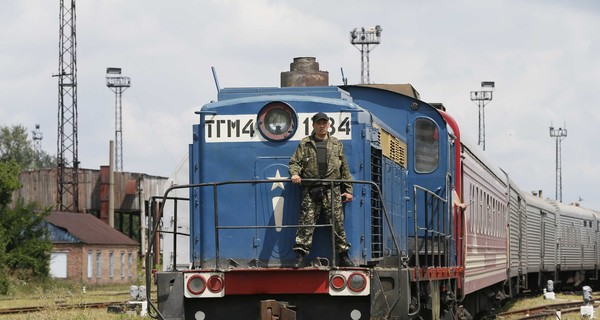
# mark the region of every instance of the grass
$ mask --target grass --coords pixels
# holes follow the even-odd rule
[[[4,315],[1,319],[13,319],[17,320],[28,319],[56,320],[77,319],[85,320],[106,319],[141,319],[133,314],[122,314],[108,313],[106,308],[96,309],[92,308],[82,309],[58,309],[60,304],[76,304],[102,302],[113,302],[117,304],[123,304],[130,300],[129,293],[129,285],[92,286],[80,284],[61,281],[47,280],[39,283],[14,282],[8,295],[0,297],[0,308],[33,307],[44,307],[45,311],[23,314]]]
[[[0,308],[29,307],[34,307],[38,306],[46,308],[44,312],[40,312],[3,316],[2,319],[8,319],[23,320],[27,319],[56,320],[65,320],[69,319],[82,320],[98,320],[102,319],[115,320],[122,320],[141,319],[138,315],[129,313],[125,314],[108,313],[107,308],[95,309],[91,308],[85,309],[58,309],[59,304],[75,304],[101,302],[115,302],[115,304],[123,304],[129,300],[129,285],[85,286],[85,291],[83,284],[65,282],[63,281],[47,280],[36,283],[13,281],[9,294],[5,296],[0,296]],[[500,312],[530,308],[546,305],[556,304],[561,302],[582,301],[581,295],[556,293],[556,300],[545,300],[541,294],[534,297],[526,297],[511,301],[502,308]],[[578,320],[582,317],[578,313],[562,314],[562,320]],[[595,306],[595,315],[600,315],[600,307]]]
[[[510,302],[501,309],[500,313],[509,311],[513,311],[542,306],[555,304],[569,302],[581,302],[583,305],[583,300],[581,296],[582,295],[560,293],[556,293],[556,300],[550,300],[544,299],[543,295],[540,294],[533,297],[526,297],[514,300]],[[582,319],[578,311],[574,313],[568,313],[562,314],[561,319],[564,320],[576,320]],[[596,318],[600,311],[600,306],[596,305],[594,308]]]

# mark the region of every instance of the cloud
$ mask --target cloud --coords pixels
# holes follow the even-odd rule
[[[220,87],[279,86],[279,72],[286,71],[295,56],[315,56],[322,70],[329,71],[331,84],[341,84],[341,67],[351,83],[360,82],[360,52],[350,44],[349,33],[353,28],[379,25],[383,28],[382,43],[370,52],[371,82],[413,84],[426,102],[443,102],[460,124],[463,135],[476,143],[478,131],[478,107],[470,98],[470,91],[480,90],[480,81],[496,81],[494,98],[485,108],[486,132],[486,154],[508,172],[524,190],[544,189],[546,196],[554,195],[555,161],[555,142],[549,135],[549,124],[566,125],[570,133],[563,143],[563,198],[571,200],[581,196],[589,206],[600,208],[594,185],[600,174],[596,160],[599,156],[595,146],[600,113],[593,103],[600,98],[597,81],[600,77],[599,43],[600,31],[600,4],[596,1],[498,1],[490,2],[454,1],[401,2],[386,0],[375,3],[353,0],[340,3],[311,0],[301,1],[252,0],[244,1],[224,0],[161,2],[105,0],[77,2],[77,45],[79,135],[79,158],[84,168],[97,168],[108,163],[108,141],[114,138],[114,94],[105,85],[105,67],[122,67],[124,75],[132,77],[132,86],[123,95],[124,166],[126,170],[167,176],[185,155],[191,136],[191,126],[198,118],[193,112],[216,97],[216,89],[210,67],[216,67]],[[24,0],[7,2],[0,13],[0,42],[4,44],[0,56],[0,88],[2,124],[23,124],[31,130],[38,122],[44,134],[42,146],[50,154],[56,153],[58,79],[51,77],[58,69],[58,3],[40,0]]]

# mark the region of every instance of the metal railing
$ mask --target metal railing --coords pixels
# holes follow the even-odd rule
[[[266,183],[291,182],[291,179],[263,179],[261,180],[243,180],[181,185],[174,185],[167,189],[162,197],[153,197],[153,201],[160,198],[159,211],[155,218],[153,227],[149,233],[146,257],[146,273],[147,299],[150,309],[157,313],[155,317],[164,318],[160,313],[157,306],[151,301],[152,265],[153,255],[159,252],[154,248],[156,244],[156,234],[161,233],[172,233],[174,238],[173,251],[176,252],[176,240],[177,235],[191,236],[189,234],[177,232],[178,227],[176,216],[174,220],[173,231],[160,231],[160,223],[167,200],[183,201],[189,198],[172,197],[168,195],[175,190],[182,189],[202,188],[209,187],[213,189],[213,210],[215,226],[215,258],[216,268],[220,269],[219,230],[238,229],[296,228],[303,227],[333,227],[336,218],[332,213],[330,223],[315,225],[287,225],[277,226],[255,225],[219,225],[218,190],[219,186],[238,184],[250,184],[254,185]],[[377,195],[380,206],[397,254],[397,260],[398,272],[403,266],[402,260],[408,258],[403,255],[396,237],[393,226],[385,205],[379,185],[373,181],[355,180],[317,179],[303,179],[303,183],[320,183],[328,186],[332,189],[342,183],[350,183],[354,185],[370,185],[373,191],[370,195]],[[426,234],[433,233],[431,229],[419,227],[417,221],[417,206],[415,203],[415,237],[418,238],[418,230],[425,230]],[[414,191],[416,200],[416,191],[420,190],[445,203],[446,201],[431,191],[416,185]],[[335,233],[332,229],[331,237],[333,265],[336,265],[335,244]],[[416,266],[419,267],[418,250],[417,243],[415,239]],[[173,271],[177,270],[176,254],[173,260]],[[417,297],[421,296],[417,279]],[[177,204],[174,204],[174,215],[177,216]],[[446,237],[446,234],[437,232],[437,235]],[[330,196],[331,204],[333,208],[333,200]],[[371,214],[370,210],[365,214]]]
[[[450,256],[450,242],[452,238],[451,214],[447,199],[443,198],[433,191],[418,185],[413,185],[413,201],[414,239],[415,274],[417,305],[416,309],[408,315],[413,316],[419,313],[421,304],[420,299],[420,251],[423,246],[424,262],[428,268],[431,263],[434,268],[437,261],[437,267],[444,266],[449,266]],[[445,194],[449,198],[449,180],[447,176]],[[420,226],[418,218],[420,214],[424,217],[424,226]],[[425,212],[420,213],[419,208],[419,200],[422,200],[421,206]],[[431,250],[429,250],[429,243],[431,243]],[[424,236],[419,236],[421,231]],[[423,239],[420,244],[419,239]]]

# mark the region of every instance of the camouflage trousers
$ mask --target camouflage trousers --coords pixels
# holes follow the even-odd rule
[[[302,197],[301,210],[298,223],[300,225],[316,225],[321,213],[325,219],[326,223],[331,223],[331,214],[333,212],[334,218],[335,248],[337,253],[342,253],[348,251],[350,247],[346,235],[344,227],[344,218],[343,205],[341,199],[340,187],[336,187],[332,190],[327,187],[324,199],[319,202],[313,201],[307,188],[303,188]],[[298,227],[296,234],[294,251],[302,251],[305,255],[311,250],[313,235],[315,227]],[[333,190],[333,210],[331,207],[331,200]]]

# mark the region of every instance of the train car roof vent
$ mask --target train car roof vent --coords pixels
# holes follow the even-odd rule
[[[315,57],[298,57],[293,59],[293,61],[290,65],[290,71],[281,72],[281,87],[296,87],[319,86],[329,86],[329,75],[327,71],[319,71],[319,63],[317,62]]]

